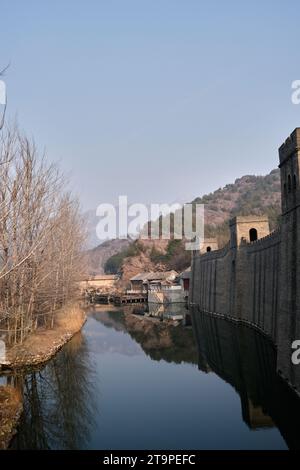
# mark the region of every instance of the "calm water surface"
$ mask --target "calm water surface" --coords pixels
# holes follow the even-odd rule
[[[10,380],[23,390],[25,409],[18,433],[13,443],[13,448],[52,449],[281,449],[299,446],[299,400],[276,375],[276,353],[271,343],[253,330],[202,314],[193,314],[191,326],[168,327],[168,322],[138,317],[127,311],[101,307],[89,312],[88,320],[82,332],[75,337],[41,370],[21,373]]]

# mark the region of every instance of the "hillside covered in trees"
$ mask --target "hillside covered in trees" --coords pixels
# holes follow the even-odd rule
[[[205,236],[210,237],[217,237],[220,246],[223,246],[229,238],[228,222],[232,217],[240,215],[268,215],[270,223],[270,229],[273,230],[278,226],[279,220],[281,200],[280,183],[280,173],[279,169],[275,169],[265,176],[246,175],[235,180],[235,182],[204,196],[196,198],[193,202],[205,205]]]
[[[237,179],[232,183],[209,194],[194,199],[193,203],[204,204],[205,208],[205,237],[217,237],[220,248],[229,240],[228,220],[237,215],[269,215],[271,231],[279,224],[280,204],[281,199],[280,190],[280,174],[278,168],[265,176],[247,175]],[[184,249],[184,242],[179,240],[136,240],[104,261],[104,271],[108,273],[122,273],[125,280],[141,271],[173,269],[181,271],[190,265],[190,253]],[[94,253],[101,249],[101,245],[93,249]],[[103,268],[99,266],[99,270]]]

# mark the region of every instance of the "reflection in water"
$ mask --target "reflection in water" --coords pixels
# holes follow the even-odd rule
[[[247,326],[234,323],[224,319],[192,310],[192,320],[199,353],[199,369],[207,373],[211,371],[215,372],[224,380],[232,385],[240,395],[242,412],[242,417],[251,429],[273,426],[277,426],[290,448],[295,449],[300,449],[300,399],[276,373],[276,365],[277,357],[276,350],[271,341],[257,331]],[[285,359],[290,362],[290,355]]]
[[[24,411],[19,431],[11,447],[22,449],[116,449],[149,448],[166,449],[213,448],[285,448],[284,442],[278,430],[290,448],[299,448],[300,399],[276,373],[276,350],[268,339],[254,329],[191,310],[192,327],[186,327],[187,312],[184,307],[177,313],[184,317],[181,322],[172,322],[163,315],[163,319],[141,315],[136,306],[112,309],[107,306],[91,310],[82,334],[78,334],[41,370],[27,371],[6,379],[24,391]]]
[[[144,352],[152,359],[157,361],[162,360],[175,363],[186,363],[197,364],[197,351],[193,333],[191,328],[178,328],[177,323],[166,321],[159,321],[155,318],[148,318],[149,308],[145,313],[145,318],[141,317],[141,308],[127,305],[120,310],[104,311],[100,308],[92,310],[90,314],[94,319],[109,328],[113,328],[117,331],[127,332],[134,341],[128,341],[128,337],[124,336],[119,336],[116,338],[109,337],[110,350],[121,352],[127,355],[137,354],[136,345],[139,344]],[[180,306],[180,312],[181,322],[183,325],[190,324],[190,316],[188,311]],[[101,344],[97,343],[97,351],[107,347],[107,342],[102,335]],[[178,312],[178,307],[163,310],[164,313],[171,312],[175,316]],[[166,314],[165,320],[170,319]],[[117,343],[113,344],[115,338]]]
[[[181,321],[185,319],[186,313],[187,311],[181,303],[169,304],[163,304],[149,303],[148,308],[146,314],[152,317],[159,317],[160,319],[181,320]]]
[[[94,376],[87,362],[88,352],[85,341],[81,334],[77,334],[42,370],[32,372],[26,375],[20,375],[15,378],[18,385],[23,389],[24,403],[24,410],[18,433],[13,443],[12,448],[35,449],[75,449],[84,447],[89,438],[89,430],[92,423],[95,404],[92,397],[93,383]]]
[[[158,321],[152,318],[148,318],[142,319],[128,313],[124,318],[127,331],[134,340],[140,344],[144,352],[152,359],[157,361],[164,360],[171,363],[184,363],[197,364],[197,351],[193,333],[191,328],[186,328],[175,326],[172,322],[166,321]],[[181,311],[181,316],[185,324],[186,311],[183,307]],[[169,319],[166,315],[164,318]]]

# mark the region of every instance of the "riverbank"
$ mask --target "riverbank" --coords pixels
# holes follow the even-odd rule
[[[5,362],[0,367],[0,371],[14,370],[26,367],[37,366],[46,362],[50,359],[77,333],[81,330],[86,320],[86,316],[84,310],[78,305],[71,304],[57,312],[53,329],[38,329],[33,333],[20,345],[16,345],[9,349],[7,353]],[[9,386],[0,386],[0,449],[6,449],[15,433],[23,407],[21,394],[16,388]]]
[[[7,351],[6,359],[2,366],[2,370],[10,369],[14,369],[31,366],[35,366],[46,362],[60,350],[76,333],[80,331],[86,320],[86,316],[82,308],[78,305],[71,304],[64,307],[56,315],[54,326],[52,329],[39,329],[30,335],[26,339],[21,345],[16,345]]]

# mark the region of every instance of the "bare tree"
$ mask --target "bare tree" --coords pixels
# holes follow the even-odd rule
[[[0,137],[0,329],[7,331],[7,339],[10,344],[22,341],[32,331],[42,324],[47,327],[53,326],[55,313],[75,295],[78,276],[81,269],[81,253],[84,240],[83,227],[77,201],[69,194],[64,193],[65,181],[55,165],[48,165],[44,157],[40,158],[34,144],[15,128],[5,130]]]

